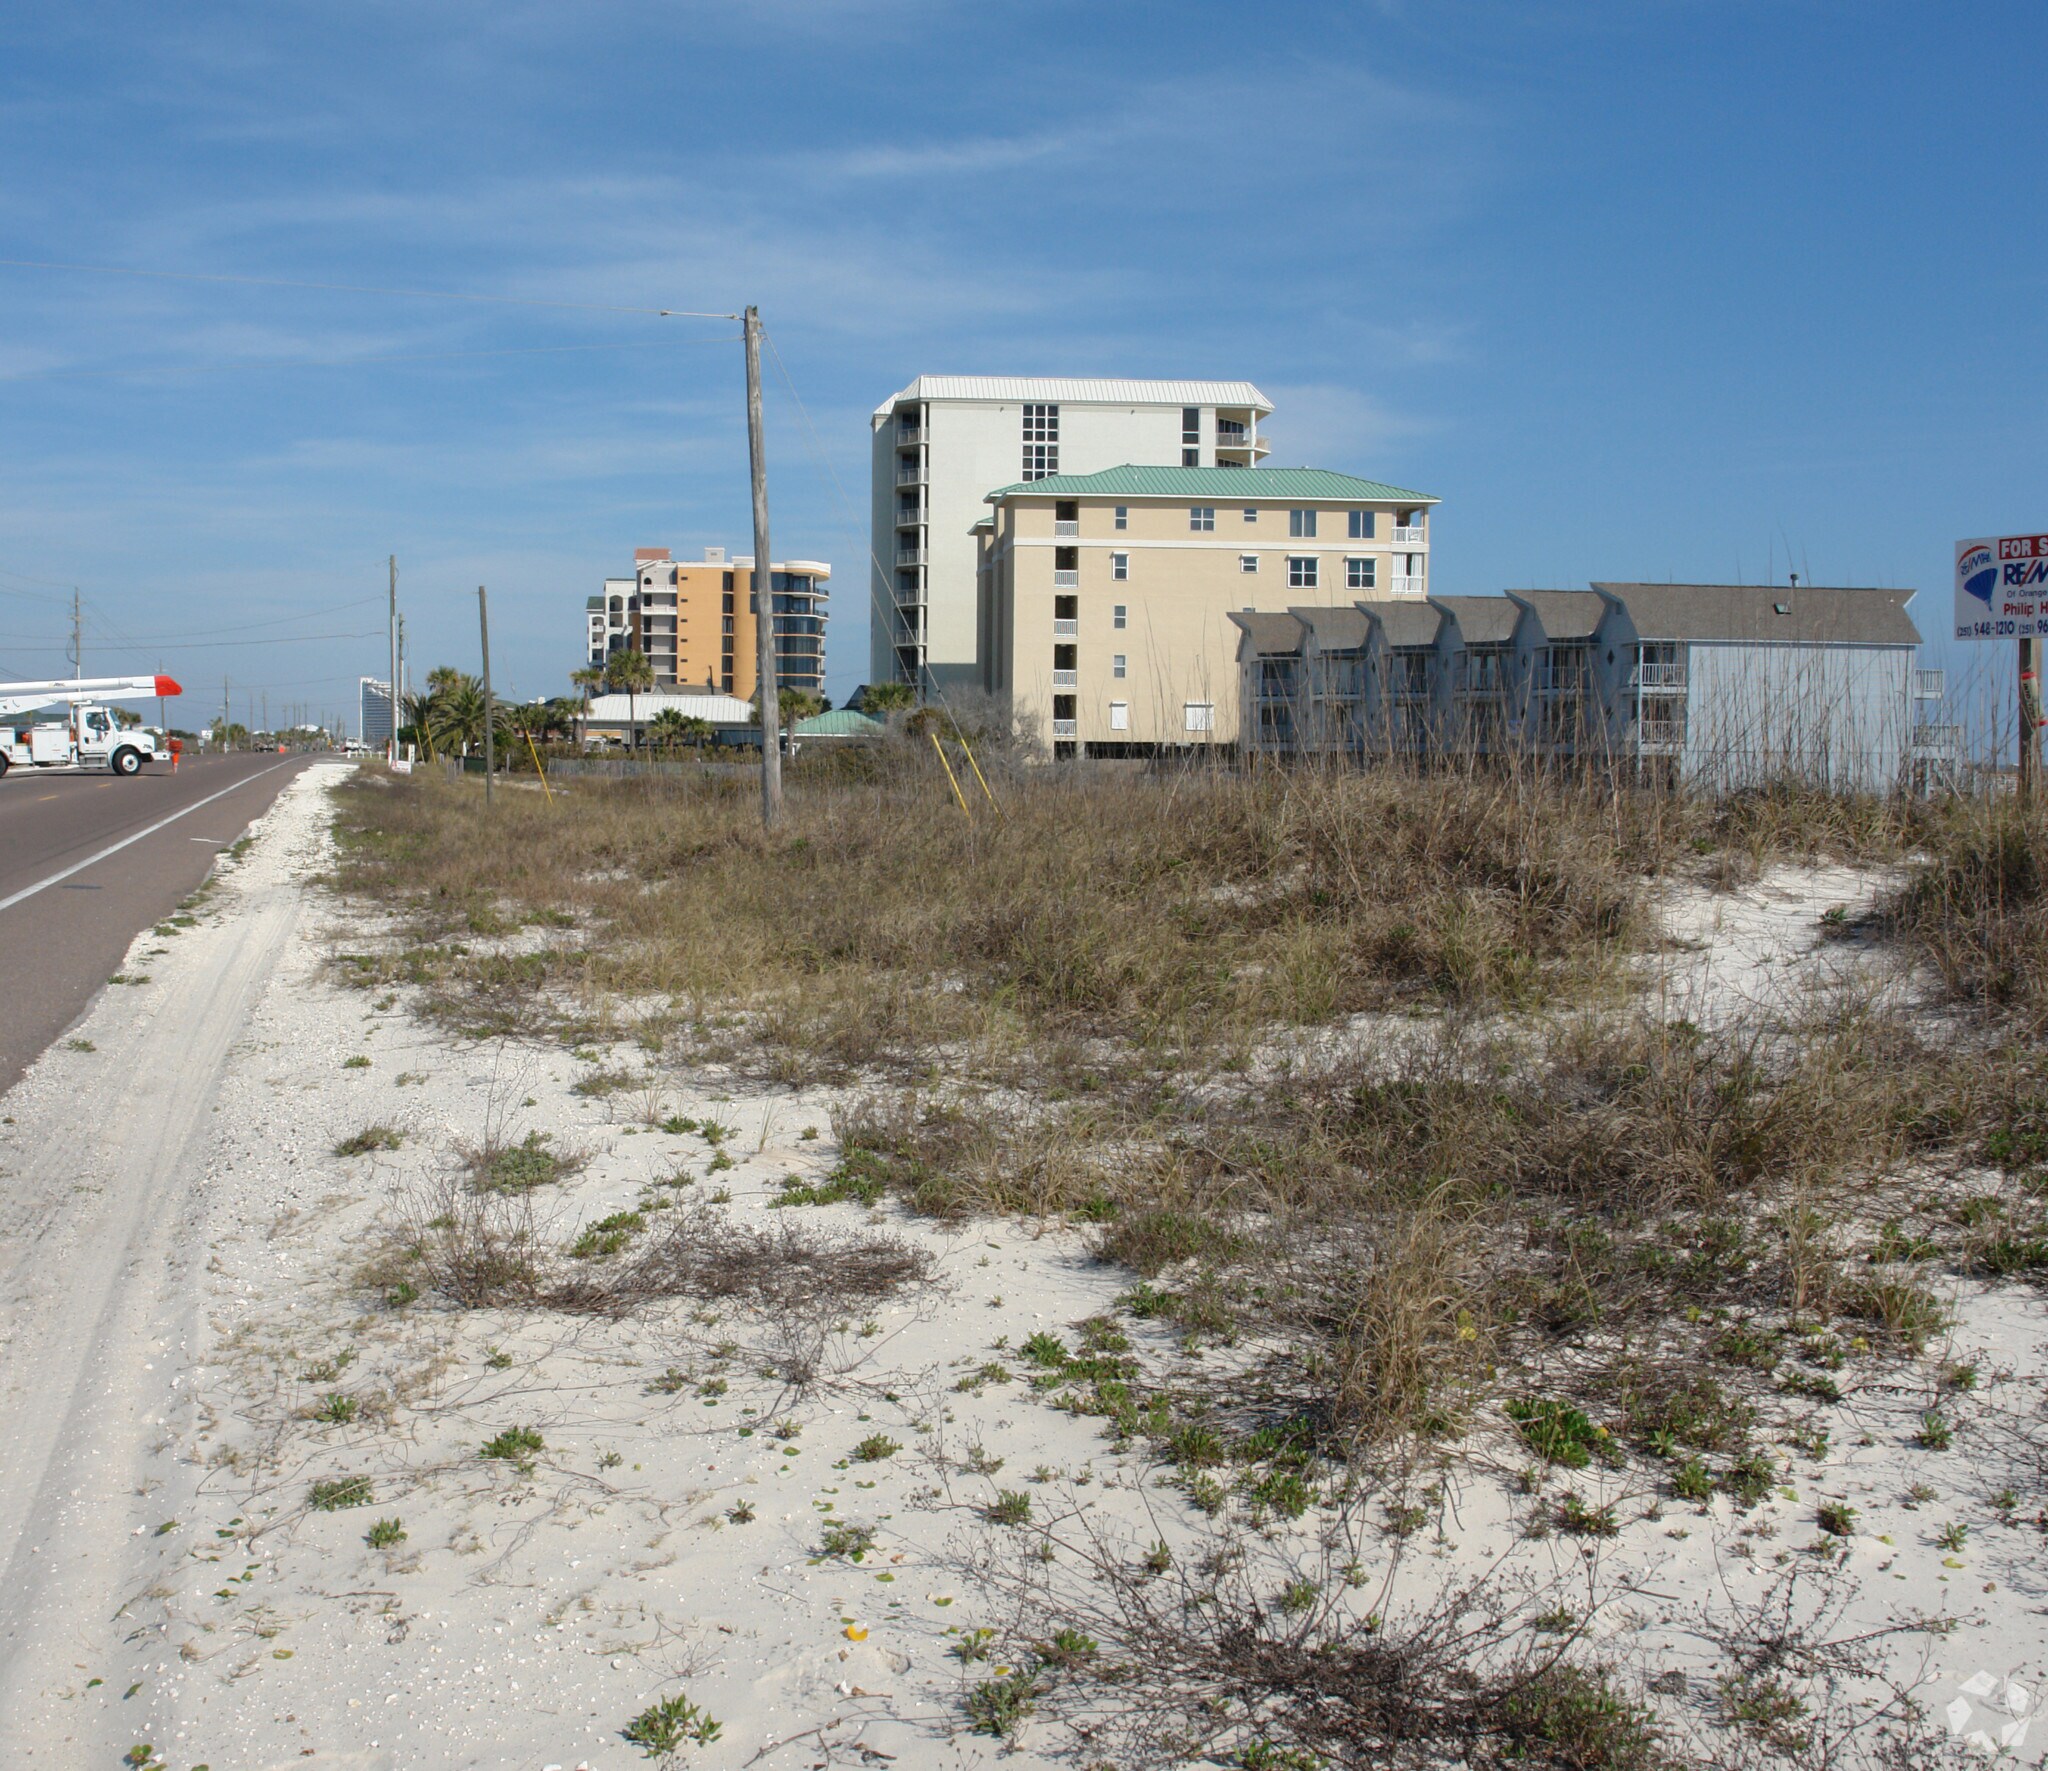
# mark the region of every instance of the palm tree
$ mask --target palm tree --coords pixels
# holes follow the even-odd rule
[[[433,736],[437,718],[438,691],[432,689],[402,696],[401,708],[405,723],[400,730],[400,738],[417,744],[430,762],[435,756]]]
[[[626,693],[629,703],[628,741],[629,749],[637,747],[635,700],[638,693],[646,692],[654,687],[654,674],[651,663],[638,647],[629,647],[612,655],[605,667],[606,685],[614,691]]]
[[[917,698],[915,687],[909,683],[892,681],[866,685],[862,693],[862,711],[876,717],[884,718],[892,712],[907,711],[916,706]]]
[[[686,717],[677,708],[669,707],[659,711],[650,723],[647,734],[650,742],[666,752],[685,738]]]
[[[592,690],[602,690],[606,674],[603,665],[589,665],[570,672],[570,681],[580,692],[581,710],[576,736],[580,749],[586,735],[589,701]]]
[[[442,743],[467,755],[472,744],[481,744],[485,723],[485,703],[481,681],[476,677],[449,668],[431,673],[428,681],[435,685],[429,717],[431,734]]]
[[[782,725],[785,729],[797,722],[824,711],[826,704],[822,696],[807,690],[796,688],[783,688],[778,691],[778,703]]]

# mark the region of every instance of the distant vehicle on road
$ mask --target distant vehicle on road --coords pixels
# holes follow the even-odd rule
[[[164,733],[152,726],[122,728],[106,702],[174,696],[183,690],[168,676],[148,676],[30,682],[0,682],[0,779],[17,765],[38,770],[76,772],[105,767],[122,776],[135,776],[146,761],[171,761],[174,753]],[[22,725],[15,723],[17,715],[60,704],[67,710],[63,718]]]

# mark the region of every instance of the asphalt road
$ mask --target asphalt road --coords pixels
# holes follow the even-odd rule
[[[166,917],[202,881],[218,849],[232,843],[310,759],[268,753],[187,758],[174,774],[169,764],[149,764],[137,777],[118,778],[109,771],[70,775],[15,768],[0,782],[0,1092],[11,1086],[34,1059],[72,1025],[119,967],[136,933]]]

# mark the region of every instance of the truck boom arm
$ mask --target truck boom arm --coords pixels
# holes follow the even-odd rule
[[[0,682],[0,718],[48,706],[180,696],[182,687],[173,679],[162,674],[98,679]]]

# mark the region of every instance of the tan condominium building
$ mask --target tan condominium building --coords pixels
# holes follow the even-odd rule
[[[1022,731],[1054,756],[1143,756],[1238,741],[1238,629],[1232,614],[1427,596],[1430,515],[1436,498],[1321,469],[1125,466],[1010,485],[986,495],[993,512],[975,525],[981,685],[1010,704]]]
[[[724,549],[706,548],[702,562],[674,561],[665,547],[636,549],[633,577],[606,579],[602,593],[586,600],[586,663],[601,667],[612,654],[635,647],[647,656],[658,687],[707,688],[748,700],[756,693],[758,652],[752,557],[727,558]],[[821,691],[830,566],[822,562],[794,560],[773,565],[772,598],[779,687]]]

